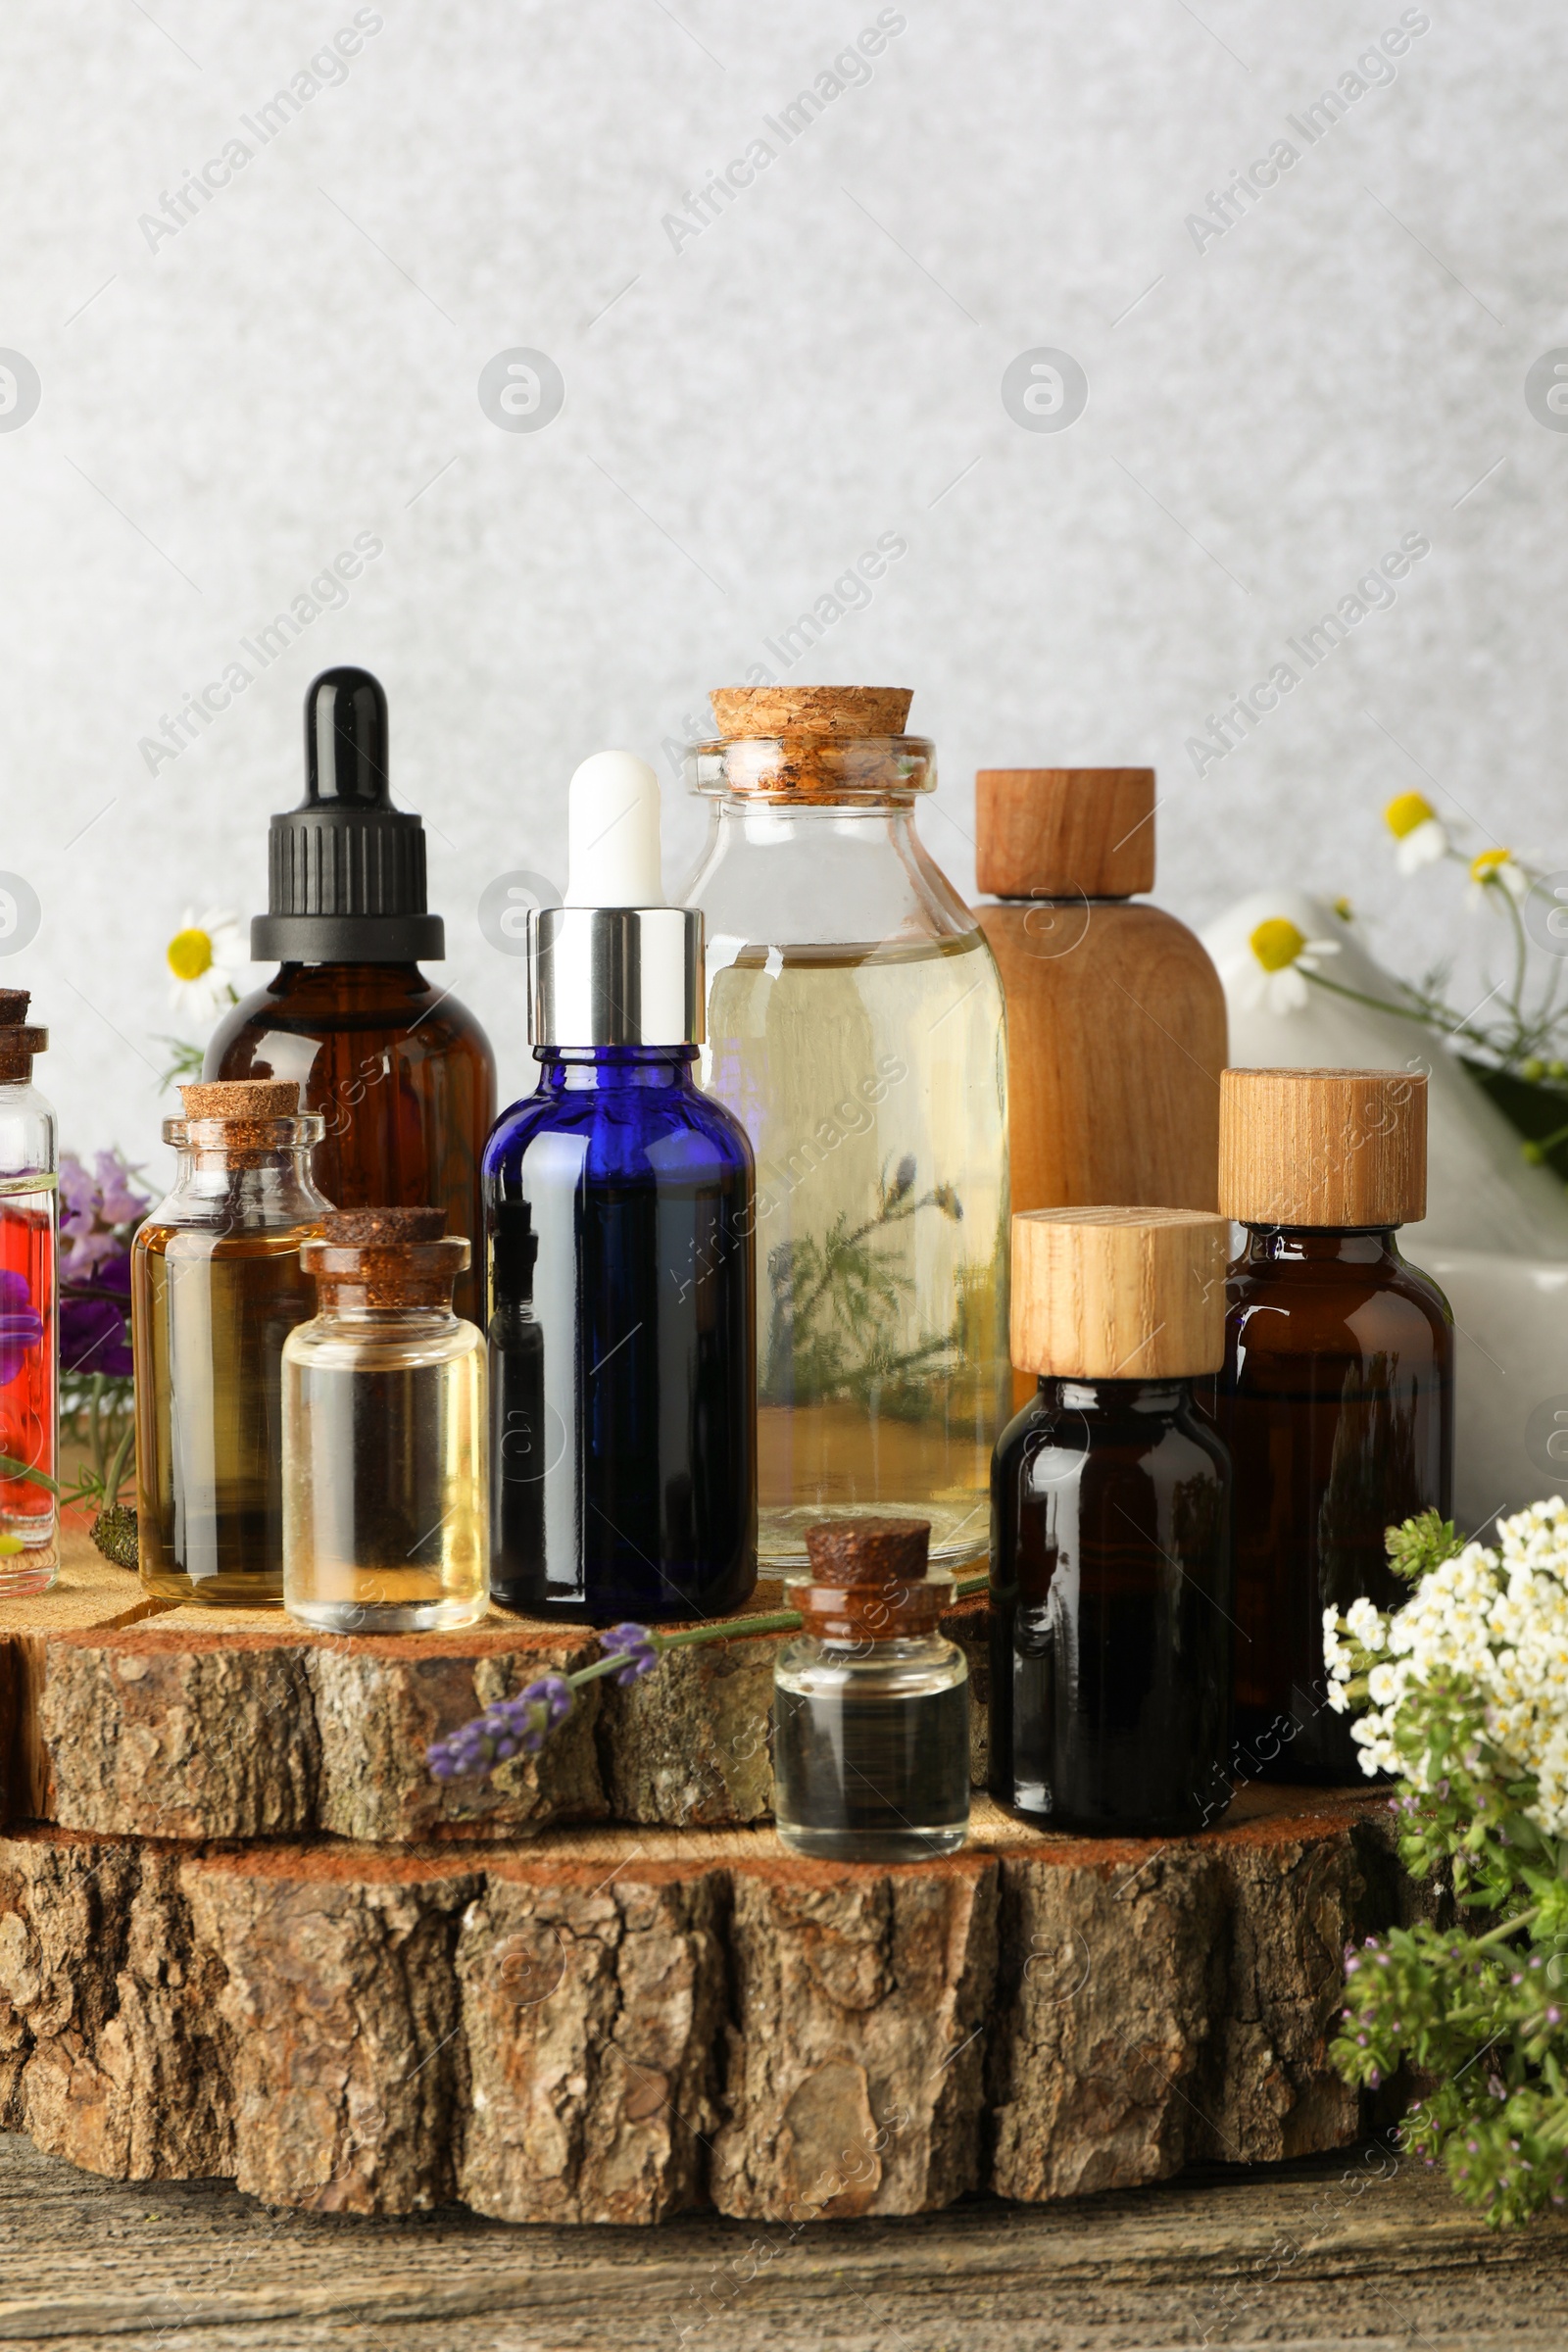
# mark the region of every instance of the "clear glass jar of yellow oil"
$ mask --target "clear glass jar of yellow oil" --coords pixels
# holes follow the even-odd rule
[[[487,1611],[489,1567],[484,1339],[478,1328],[452,1312],[453,1284],[469,1260],[467,1241],[443,1237],[444,1210],[386,1208],[332,1213],[300,1254],[304,1272],[317,1283],[319,1312],[291,1332],[282,1351],[283,1598],[289,1615],[318,1630],[367,1634],[443,1631],[470,1625]]]
[[[220,1606],[276,1606],[283,1589],[280,1368],[285,1338],[314,1305],[299,1260],[300,1243],[318,1232],[330,1205],[313,1184],[310,1159],[324,1126],[318,1114],[299,1114],[295,1082],[252,1081],[183,1086],[184,1116],[165,1122],[164,1137],[178,1152],[175,1186],[136,1231],[130,1254],[139,1567],[142,1584],[160,1598]]]
[[[902,732],[910,697],[899,690],[822,688],[722,690],[711,698],[723,736],[688,753],[688,780],[714,803],[710,839],[685,900],[706,914],[708,998],[703,1082],[745,1125],[757,1159],[760,1558],[765,1574],[804,1566],[808,1527],[870,1512],[930,1522],[932,1560],[952,1569],[988,1551],[990,1450],[1010,1406],[1007,1332],[1008,1172],[1004,1007],[998,970],[977,921],[928,856],[914,828],[915,799],[936,784],[933,745]]]

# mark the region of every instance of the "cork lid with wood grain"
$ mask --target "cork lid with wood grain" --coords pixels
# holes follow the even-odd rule
[[[49,1033],[46,1028],[27,1024],[26,1016],[30,1003],[30,991],[0,989],[0,1080],[14,1082],[30,1080],[33,1056],[47,1050]]]
[[[796,686],[718,688],[710,697],[721,741],[693,747],[687,758],[687,774],[695,789],[802,804],[901,800],[911,793],[935,789],[934,749],[926,739],[905,735],[912,690],[805,684]]]
[[[1122,898],[1153,888],[1155,777],[1152,767],[981,769],[976,776],[977,885],[981,894],[1002,898],[1071,896]]]
[[[929,1570],[930,1524],[923,1520],[868,1516],[819,1523],[805,1531],[808,1569],[788,1579],[789,1599],[802,1612],[804,1632],[821,1640],[863,1642],[908,1638],[932,1632],[952,1599],[952,1574]]]
[[[1224,1214],[1250,1225],[1343,1230],[1390,1227],[1421,1219],[1426,1213],[1427,1086],[1426,1074],[1402,1070],[1226,1068],[1221,1075],[1219,1205]]]
[[[298,1081],[247,1080],[243,1081],[184,1083],[178,1088],[186,1120],[233,1119],[251,1123],[298,1116],[300,1091]]]
[[[1015,1214],[1012,1221],[1010,1354],[1014,1369],[1042,1376],[1082,1379],[1162,1380],[1194,1376],[1218,1369],[1223,1359],[1229,1232],[1226,1219],[1214,1212],[1143,1206],[1049,1208]]]
[[[372,1310],[450,1307],[454,1280],[468,1265],[470,1252],[466,1239],[445,1236],[446,1212],[440,1207],[383,1205],[354,1210],[332,1210],[323,1217],[319,1236],[301,1244],[302,1269],[316,1280],[322,1308]]]

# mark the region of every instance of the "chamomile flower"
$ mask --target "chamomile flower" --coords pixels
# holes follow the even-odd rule
[[[1481,906],[1490,894],[1503,893],[1517,904],[1529,895],[1531,878],[1512,851],[1505,848],[1490,848],[1479,853],[1470,859],[1468,868],[1471,886],[1468,896],[1472,906]]]
[[[169,1000],[172,1007],[199,1021],[211,1019],[235,999],[232,976],[247,960],[237,917],[229,911],[213,909],[199,914],[187,907],[179,928],[167,947],[166,959],[172,978]]]
[[[1274,916],[1257,923],[1248,936],[1246,943],[1220,963],[1220,975],[1245,1009],[1264,1008],[1273,1013],[1292,1013],[1304,1007],[1308,1000],[1307,975],[1317,972],[1322,961],[1340,953],[1335,941],[1310,938],[1290,917]]]
[[[1419,793],[1411,790],[1391,800],[1384,808],[1384,819],[1396,844],[1396,861],[1400,871],[1407,874],[1445,858],[1449,848],[1448,834],[1429,802]]]

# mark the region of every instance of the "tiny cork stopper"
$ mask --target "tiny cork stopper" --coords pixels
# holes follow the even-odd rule
[[[33,1055],[47,1050],[48,1032],[44,1027],[26,1025],[25,1017],[30,1002],[30,992],[20,990],[0,990],[0,1080],[14,1082],[30,1078]]]
[[[368,1309],[451,1306],[454,1280],[469,1264],[470,1252],[466,1239],[445,1236],[446,1211],[440,1207],[378,1205],[356,1210],[333,1210],[322,1216],[320,1237],[301,1245],[302,1269],[317,1282],[321,1307]]]
[[[928,1581],[930,1525],[923,1520],[867,1517],[815,1524],[807,1530],[805,1539],[809,1566],[808,1577],[790,1580],[790,1595],[802,1612],[805,1631],[820,1639],[857,1642],[896,1640],[932,1631],[951,1599],[951,1582],[946,1576]]]
[[[868,737],[899,737],[905,732],[913,690],[805,685],[796,687],[748,687],[711,690],[710,698],[719,734],[731,738],[773,738],[802,735],[854,738]]]
[[[811,1569],[817,1584],[860,1585],[925,1577],[928,1565],[930,1523],[915,1519],[867,1517],[862,1519],[820,1523],[807,1530],[805,1543]]]
[[[1220,1208],[1226,1215],[1246,1224],[1341,1230],[1390,1227],[1419,1220],[1426,1214],[1428,1083],[1425,1074],[1401,1070],[1227,1068],[1220,1076]]]
[[[447,1212],[443,1208],[424,1206],[381,1206],[352,1210],[333,1210],[322,1218],[321,1239],[336,1246],[418,1243],[440,1240],[445,1234]]]
[[[1013,1215],[1009,1351],[1015,1369],[1039,1376],[1148,1381],[1191,1377],[1218,1369],[1224,1357],[1228,1224],[1214,1212],[1143,1206],[1048,1208]]]
[[[179,1090],[186,1120],[230,1119],[261,1121],[298,1116],[300,1087],[296,1081],[251,1080],[230,1082],[197,1082],[182,1084]]]
[[[980,894],[1003,898],[1062,896],[1130,897],[1152,889],[1155,869],[1154,836],[1155,773],[1152,768],[981,769],[976,776],[977,883]]]

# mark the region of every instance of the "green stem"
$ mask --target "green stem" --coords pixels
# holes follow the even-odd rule
[[[1313,985],[1369,1007],[1411,1020],[1424,1027],[1437,1028],[1449,1019],[1452,1008],[1431,1001],[1425,1005],[1405,1005],[1380,998],[1329,979],[1321,973],[1309,971],[1304,975]],[[1462,1016],[1454,1019],[1445,1033],[1449,1036],[1461,1036],[1490,1051],[1490,1042],[1483,1032],[1471,1028]]]
[[[132,1420],[123,1432],[110,1460],[105,1479],[104,1507],[112,1507],[118,1503],[120,1487],[125,1475],[126,1463],[134,1438],[134,1424]]]
[[[103,1445],[101,1426],[101,1406],[105,1377],[100,1373],[94,1373],[91,1377],[89,1420],[90,1448],[94,1467],[101,1479],[104,1469]]]
[[[1477,1947],[1482,1948],[1505,1939],[1533,1924],[1539,1914],[1538,1905],[1474,1939]]]

